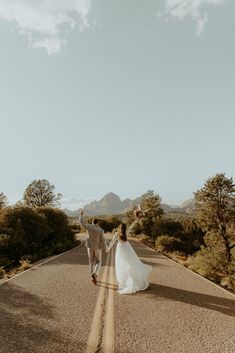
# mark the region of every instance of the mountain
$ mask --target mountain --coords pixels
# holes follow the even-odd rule
[[[190,199],[185,201],[180,205],[180,208],[186,213],[191,213],[195,210],[194,209],[195,204],[194,199]]]
[[[161,207],[165,213],[169,213],[174,212],[178,209],[178,207],[176,208],[164,203],[163,204],[162,202]]]
[[[106,215],[119,214],[124,212],[125,210],[130,208],[131,200],[127,199],[123,201],[121,201],[120,197],[113,193],[111,192],[106,195],[99,201],[94,201],[84,207],[84,209],[87,214],[100,215]]]
[[[121,214],[126,212],[136,206],[142,201],[140,197],[133,200],[127,198],[122,201],[118,195],[112,192],[110,192],[98,201],[93,201],[84,206],[85,213],[90,216],[109,215]],[[161,205],[165,213],[192,213],[194,208],[194,202],[192,198],[183,202],[180,206],[170,205],[163,203]],[[81,209],[79,209],[72,211],[66,208],[65,207],[64,212],[70,217],[79,217]]]

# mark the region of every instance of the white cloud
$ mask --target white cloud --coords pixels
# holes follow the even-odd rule
[[[29,46],[33,48],[43,48],[47,50],[48,54],[58,53],[67,43],[69,33],[75,28],[78,27],[80,31],[82,31],[89,26],[88,21],[88,16],[91,6],[91,0],[0,0],[0,20],[4,20],[16,24],[19,33],[25,35],[28,39]]]
[[[226,1],[224,0],[165,0],[164,11],[158,11],[158,16],[161,17],[173,18],[179,20],[183,20],[187,18],[191,19],[196,23],[197,29],[197,35],[200,35],[203,31],[207,22],[208,22],[207,5],[220,5]]]

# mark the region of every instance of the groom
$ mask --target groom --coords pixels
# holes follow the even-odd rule
[[[86,223],[83,218],[84,213],[83,209],[80,214],[80,216],[79,220],[83,227],[87,230],[88,236],[86,243],[88,255],[89,262],[92,281],[96,286],[97,282],[97,275],[101,267],[102,255],[102,249],[107,249],[106,240],[105,242],[104,234],[104,230],[98,226],[98,222],[96,218],[93,219],[91,224]]]

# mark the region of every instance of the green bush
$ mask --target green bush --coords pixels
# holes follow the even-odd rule
[[[162,251],[169,252],[178,251],[185,252],[185,244],[179,239],[175,237],[167,235],[161,235],[156,239],[155,244],[158,251]]]
[[[0,279],[3,278],[4,278],[5,274],[5,273],[4,269],[0,267]]]
[[[20,259],[25,259],[31,261],[67,250],[75,245],[75,241],[73,233],[69,225],[67,216],[60,210],[48,207],[32,208],[21,206],[19,206],[4,208],[0,213],[0,266],[4,266],[14,261],[19,263]]]
[[[32,209],[28,207],[10,207],[6,208],[1,211],[0,222],[0,233],[4,233],[10,235],[10,247],[12,251],[11,253],[13,258],[19,258],[26,250],[29,254],[33,254],[43,247],[43,241],[45,237],[46,239],[48,229],[47,228],[47,223],[45,217],[38,214]]]
[[[168,234],[169,235],[177,237],[181,234],[183,233],[184,229],[182,224],[181,223],[181,222],[165,217],[161,219],[156,223],[156,235]]]
[[[9,235],[5,234],[0,234],[0,266],[3,266],[7,264],[8,260],[10,257],[11,252],[12,248],[11,243],[11,239]]]
[[[81,233],[83,229],[82,229],[83,227],[81,225],[76,219],[70,218],[69,221],[69,225],[73,233],[73,234],[80,233]]]
[[[113,230],[114,229],[118,227],[120,223],[121,222],[119,217],[117,216],[105,216],[101,217],[88,217],[86,221],[89,223],[91,223],[93,218],[97,218],[98,222],[98,225],[106,232],[112,232]]]
[[[66,250],[73,246],[75,242],[74,237],[73,231],[69,225],[68,218],[64,212],[60,210],[49,207],[40,207],[35,210],[36,213],[46,219],[47,227],[47,235],[43,240],[43,247],[50,252],[55,253],[61,252]]]
[[[218,282],[222,274],[223,275],[227,275],[228,269],[228,262],[226,258],[226,254],[224,250],[218,247],[213,248],[209,249],[206,247],[202,246],[201,250],[194,254],[190,259],[189,257],[188,268],[202,275],[203,276]]]

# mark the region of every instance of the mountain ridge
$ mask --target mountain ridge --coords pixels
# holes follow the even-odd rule
[[[136,206],[141,202],[141,197],[136,197],[138,198],[132,200],[127,198],[122,201],[119,195],[112,192],[108,193],[98,201],[96,200],[91,202],[87,204],[82,208],[77,208],[79,209],[73,211],[68,209],[69,208],[64,208],[64,212],[71,217],[79,217],[81,209],[84,209],[86,215],[90,216],[113,215],[123,214],[124,213]],[[193,212],[194,203],[192,198],[188,200],[186,200],[178,206],[174,205],[169,205],[165,203],[161,203],[161,207],[162,207],[165,213],[187,213],[189,214]]]

